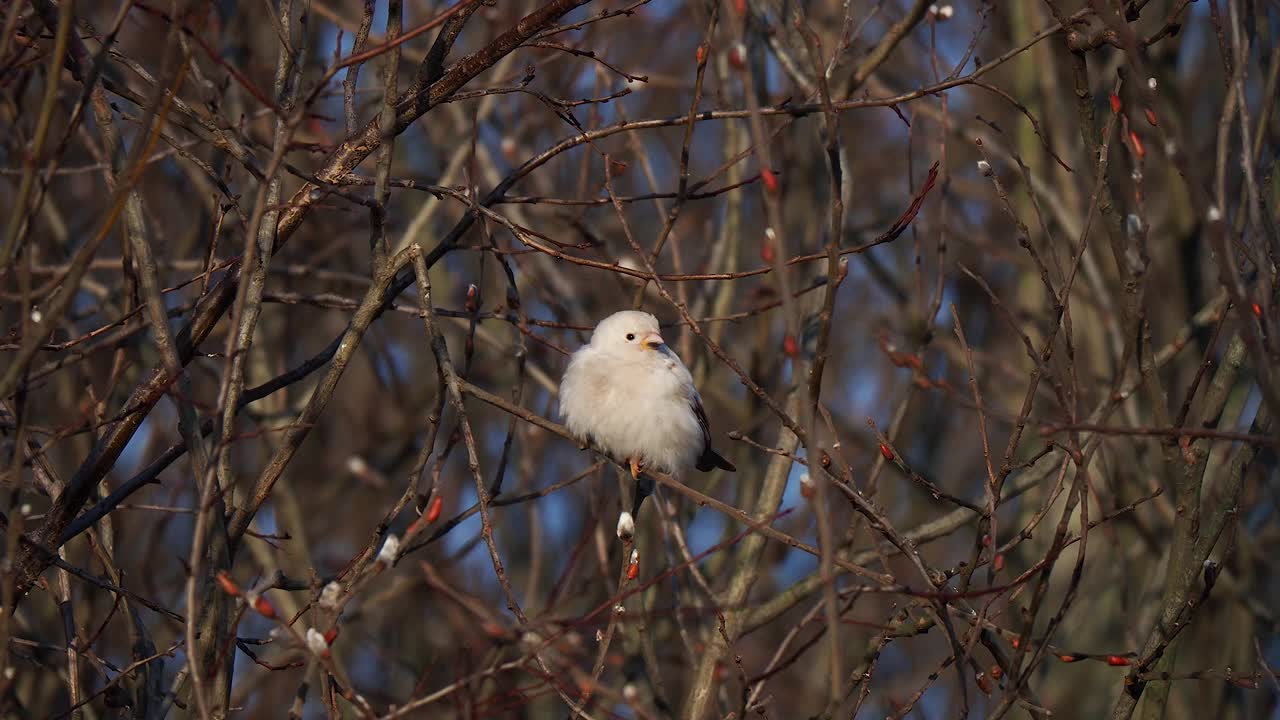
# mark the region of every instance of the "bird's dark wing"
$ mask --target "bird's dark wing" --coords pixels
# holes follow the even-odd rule
[[[702,432],[703,440],[702,452],[696,462],[696,469],[702,472],[709,472],[714,469],[721,468],[732,472],[737,470],[732,463],[720,455],[711,446],[711,435],[707,416],[699,395],[695,392],[691,399],[691,405]]]

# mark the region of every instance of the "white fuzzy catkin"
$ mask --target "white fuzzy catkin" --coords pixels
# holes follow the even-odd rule
[[[400,546],[399,539],[395,534],[388,535],[378,555],[377,561],[384,565],[389,566],[396,560]]]
[[[310,651],[319,656],[324,655],[328,650],[328,644],[325,640],[323,634],[313,627],[308,629],[305,636],[307,646]]]
[[[619,539],[624,540],[629,540],[634,536],[635,530],[635,524],[633,516],[630,512],[624,511],[619,514],[616,532]]]
[[[337,607],[341,592],[341,584],[336,581],[332,581],[323,588],[319,601],[320,606],[325,608],[332,609]]]

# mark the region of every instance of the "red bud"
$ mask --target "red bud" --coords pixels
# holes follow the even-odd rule
[[[998,572],[1003,570],[1005,565],[1005,556],[1002,554],[998,554],[993,558],[993,563],[994,569]]]
[[[443,504],[443,500],[442,496],[438,495],[432,499],[425,516],[427,523],[435,522],[440,517]]]
[[[274,607],[265,596],[259,596],[253,600],[253,607],[258,613],[267,618],[272,619],[276,618],[276,611]]]
[[[761,259],[766,263],[772,265],[775,259],[776,254],[772,243],[767,241],[761,245],[761,252],[760,250]]]
[[[1252,311],[1255,317],[1262,318],[1262,308],[1260,303],[1254,302],[1251,306]]]
[[[1119,113],[1122,107],[1120,98],[1114,92],[1109,95],[1110,106],[1113,113]]]
[[[989,695],[991,694],[992,688],[991,684],[985,673],[978,673],[975,677],[976,682],[978,687],[984,694]]]
[[[229,575],[226,571],[219,570],[215,577],[216,581],[224,592],[233,597],[241,596],[242,590]]]
[[[323,637],[326,643],[330,645],[335,641],[339,634],[339,627],[335,625],[324,633]]]
[[[1107,655],[1106,660],[1107,664],[1113,666],[1127,666],[1131,664],[1130,659],[1119,655]]]
[[[639,571],[639,562],[633,562],[628,565],[626,576],[628,580],[634,580],[638,577]]]
[[[884,459],[888,461],[892,461],[895,459],[895,455],[888,445],[884,443],[880,443],[879,448],[880,452]]]
[[[1145,150],[1136,132],[1130,131],[1130,139],[1134,149],[1134,151],[1140,161],[1145,157]]]
[[[1157,126],[1157,117],[1154,111],[1150,108],[1145,108],[1144,113],[1147,121],[1152,127]]]
[[[1003,669],[998,665],[993,665],[989,672],[992,678],[998,680],[1003,677]]]
[[[795,338],[791,334],[787,334],[784,338],[783,345],[784,353],[789,357],[796,358],[799,354],[799,346]]]
[[[1058,656],[1059,660],[1065,663],[1072,663],[1077,661],[1081,659],[1080,657],[1073,654],[1063,654]]]
[[[706,49],[705,45],[699,45],[696,50],[695,59],[696,57],[696,61],[700,66],[704,63],[706,56]]]
[[[777,195],[780,191],[780,182],[776,174],[771,170],[764,167],[761,171],[761,178],[767,192],[773,195]]]
[[[739,14],[744,15],[746,14],[748,9],[746,0],[734,0],[734,8]]]

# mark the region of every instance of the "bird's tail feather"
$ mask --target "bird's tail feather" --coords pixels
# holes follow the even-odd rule
[[[707,447],[698,459],[696,463],[696,469],[702,472],[709,472],[717,468],[723,469],[732,472],[736,472],[736,466],[711,448]]]

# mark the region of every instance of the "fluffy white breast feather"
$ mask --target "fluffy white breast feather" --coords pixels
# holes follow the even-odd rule
[[[710,433],[702,404],[688,370],[660,336],[657,319],[647,312],[621,311],[599,322],[589,343],[573,354],[560,386],[560,414],[570,431],[613,455],[631,460],[633,475],[637,464],[677,476],[691,467],[707,472],[717,467],[732,470],[736,468],[712,449]]]

